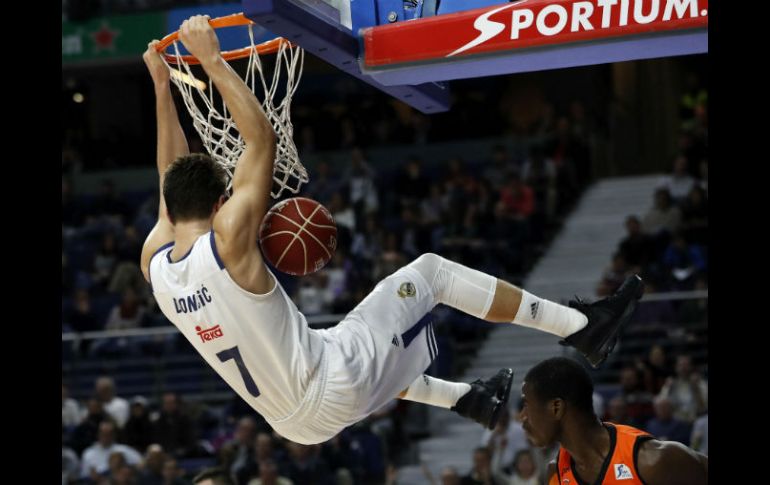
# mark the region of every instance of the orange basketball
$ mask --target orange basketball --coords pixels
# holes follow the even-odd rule
[[[314,200],[301,197],[296,197],[279,202],[267,212],[260,228],[259,238],[263,256],[278,270],[293,275],[306,275],[322,269],[334,255],[337,243],[337,229],[330,212],[322,205]]]

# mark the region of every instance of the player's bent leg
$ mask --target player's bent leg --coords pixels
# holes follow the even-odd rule
[[[513,371],[508,368],[504,368],[491,378],[485,381],[477,380],[470,384],[450,382],[425,375],[419,376],[408,389],[399,394],[399,398],[446,408],[456,412],[462,416],[474,420],[489,429],[494,429],[503,408],[507,405],[513,378]]]
[[[642,294],[644,284],[638,276],[629,277],[615,295],[588,305],[579,300],[567,307],[541,298],[494,277],[443,258],[435,254],[426,253],[408,265],[420,273],[432,289],[437,303],[445,304],[487,321],[513,323],[545,331],[564,338],[562,343],[577,348],[595,368],[603,362],[614,347],[621,329],[630,319]]]
[[[492,276],[446,259],[435,254],[428,253],[422,255],[409,265],[418,271],[429,284],[438,303],[442,303],[484,320],[501,323],[513,323],[534,328],[565,337],[578,331],[586,326],[587,319],[585,315],[574,309],[539,298],[508,283]]]

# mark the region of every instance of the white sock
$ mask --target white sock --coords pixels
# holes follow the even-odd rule
[[[574,309],[537,297],[522,289],[522,298],[521,303],[513,323],[533,328],[551,333],[561,337],[566,337],[586,327],[588,319],[584,314]]]
[[[433,405],[449,409],[454,406],[461,397],[471,390],[471,386],[466,383],[456,383],[435,378],[425,375],[421,375],[410,385],[405,396],[402,399]]]

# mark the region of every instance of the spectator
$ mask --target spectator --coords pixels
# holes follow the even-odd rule
[[[667,441],[677,441],[685,445],[690,445],[691,425],[673,417],[673,408],[670,400],[662,395],[655,398],[655,416],[648,421],[644,429],[660,440]]]
[[[117,247],[114,234],[108,230],[102,237],[102,241],[94,259],[92,279],[94,283],[106,289],[118,260]]]
[[[247,465],[240,469],[236,477],[239,483],[246,483],[251,479],[259,476],[260,472],[260,463],[266,460],[274,460],[276,453],[273,444],[273,439],[269,433],[265,432],[259,432],[255,438],[253,448],[253,456],[247,461]]]
[[[123,468],[128,467],[125,456],[120,452],[111,452],[108,458],[108,470],[99,477],[98,480],[93,480],[102,485],[111,485],[114,483],[119,483],[127,481],[125,480]]]
[[[145,308],[138,298],[136,291],[132,288],[127,288],[123,293],[121,303],[112,308],[105,326],[106,330],[121,330],[138,328],[140,327],[146,312]]]
[[[279,476],[278,468],[274,460],[270,458],[264,458],[259,463],[259,477],[253,479],[248,482],[248,485],[293,485],[293,482],[284,476]]]
[[[141,456],[137,451],[130,447],[122,444],[116,443],[116,426],[112,421],[106,420],[99,424],[98,440],[90,447],[85,450],[83,454],[81,468],[81,478],[91,478],[93,473],[100,474],[106,473],[109,469],[109,457],[116,452],[124,455],[125,461],[132,466],[138,465],[141,461]]]
[[[168,457],[163,463],[162,472],[163,480],[162,485],[185,485],[188,483],[183,478],[184,471],[180,469],[175,459]]]
[[[524,165],[522,171],[522,178],[528,186],[532,188],[534,195],[535,203],[535,210],[533,214],[533,219],[540,228],[539,231],[543,232],[547,223],[555,217],[556,213],[558,198],[557,183],[557,174],[556,167],[550,159],[546,159],[541,148],[538,147],[531,150],[530,158]]]
[[[694,275],[705,273],[707,269],[707,262],[706,257],[701,247],[693,244],[688,244],[684,236],[681,232],[676,232],[672,241],[667,248],[662,259],[669,272],[669,277],[673,278],[677,285],[683,289],[688,289],[694,280]]]
[[[62,381],[62,426],[68,431],[74,429],[80,422],[82,416],[82,412],[77,401],[69,397],[68,388]]]
[[[79,460],[77,455],[74,450],[63,445],[62,446],[62,485],[68,485],[74,482],[79,475]]]
[[[167,457],[161,446],[157,444],[149,445],[145,454],[144,465],[143,469],[139,475],[137,485],[162,485],[164,480],[164,464]]]
[[[502,206],[503,210],[502,212],[505,217],[520,220],[526,220],[532,214],[535,209],[535,204],[534,193],[531,188],[523,183],[520,175],[514,172],[508,175],[506,184],[501,188],[499,202]]]
[[[115,384],[112,378],[106,376],[102,376],[97,379],[95,383],[95,394],[102,404],[106,413],[110,415],[115,421],[119,428],[123,427],[127,421],[129,416],[129,405],[127,401],[120,397],[116,396]]]
[[[673,174],[664,179],[659,186],[668,190],[675,202],[679,202],[685,199],[695,184],[695,180],[692,176],[688,174],[688,159],[684,156],[680,155],[674,160],[673,169]]]
[[[353,148],[351,151],[351,156],[349,168],[344,178],[348,184],[349,190],[349,199],[354,211],[357,222],[364,220],[364,216],[369,213],[376,212],[379,206],[379,202],[374,182],[375,173],[367,163],[363,151],[359,148]]]
[[[640,380],[638,370],[632,367],[626,367],[621,370],[620,379],[621,390],[620,394],[625,400],[627,407],[627,412],[629,419],[629,425],[636,427],[641,427],[654,415],[653,402],[653,395],[648,392],[644,389]]]
[[[160,415],[153,425],[154,442],[160,444],[165,451],[172,457],[183,458],[191,456],[195,450],[195,433],[194,422],[181,408],[178,396],[171,391],[163,395]]]
[[[127,465],[123,465],[115,470],[110,481],[103,485],[135,485],[136,468]]]
[[[692,358],[688,355],[679,355],[676,362],[676,375],[668,379],[661,390],[660,395],[670,398],[674,408],[673,416],[688,423],[693,423],[698,416],[706,412],[708,405],[708,383],[693,369]]]
[[[365,471],[365,466],[364,453],[359,445],[358,441],[351,441],[349,432],[345,431],[336,435],[322,446],[321,455],[328,464],[335,476],[337,483],[357,483],[362,481]],[[283,467],[279,462],[279,471]]]
[[[619,253],[628,265],[645,267],[654,260],[655,246],[653,239],[642,231],[642,227],[639,220],[636,216],[632,215],[626,218],[626,224],[627,235],[621,242],[619,248]]]
[[[671,368],[666,359],[665,351],[661,345],[655,344],[650,350],[646,359],[638,363],[637,367],[642,373],[644,377],[643,381],[646,391],[654,395],[658,394],[667,380],[673,373]]]
[[[420,200],[424,198],[425,188],[429,186],[429,180],[422,173],[421,161],[419,157],[413,156],[409,159],[396,180],[395,188],[400,197],[402,207],[416,205]]]
[[[492,468],[496,471],[501,471],[512,464],[517,453],[523,449],[527,449],[529,445],[521,423],[518,419],[518,413],[511,420],[511,413],[508,408],[504,408],[501,413],[494,431],[485,429],[481,439],[481,446],[485,446],[492,453]],[[519,406],[521,409],[521,402]]]
[[[600,286],[605,290],[599,295],[608,296],[614,293],[621,285],[629,272],[629,269],[622,254],[617,252],[613,255],[611,264],[604,270],[600,284]]]
[[[233,438],[229,444],[233,446],[234,452],[233,461],[229,468],[230,472],[233,477],[239,477],[244,471],[248,471],[253,466],[254,444],[257,433],[257,423],[251,416],[244,416],[238,420]]]
[[[509,485],[539,485],[543,482],[537,469],[535,463],[532,453],[529,449],[523,449],[518,452],[513,463],[513,472],[510,480]]]
[[[130,411],[130,416],[122,432],[123,442],[143,453],[152,442],[153,436],[153,425],[151,421],[147,407],[148,403],[147,399],[142,396],[136,396],[131,400]]]
[[[461,481],[461,485],[506,485],[509,481],[509,477],[500,472],[494,471],[492,468],[490,451],[484,447],[479,447],[474,450],[473,459],[473,466],[469,474],[462,477]]]
[[[659,240],[659,246],[668,241],[670,235],[679,229],[681,224],[681,213],[678,207],[674,205],[670,194],[666,188],[660,188],[655,191],[654,201],[654,205],[646,214],[643,219],[642,224],[643,231]]]
[[[84,288],[80,288],[75,291],[74,298],[73,307],[66,317],[66,320],[75,332],[84,332],[95,331],[101,329],[100,323],[97,318],[92,306],[90,295],[88,290]],[[88,346],[84,345],[84,351]],[[83,343],[90,343],[89,340]]]
[[[331,170],[328,162],[322,160],[315,168],[313,172],[313,178],[312,183],[308,184],[307,189],[307,197],[314,199],[325,205],[329,203],[334,193],[338,192],[339,185],[335,177],[331,174]]]
[[[80,454],[97,439],[99,427],[102,421],[109,419],[109,415],[104,411],[102,403],[96,397],[92,397],[87,401],[86,414],[79,424],[73,431],[70,440],[71,447],[79,454]]]
[[[288,471],[288,478],[296,485],[331,485],[333,482],[331,471],[328,465],[319,453],[320,449],[314,445],[309,446],[291,442],[286,443],[289,451],[290,461]]]
[[[505,180],[505,175],[511,168],[513,161],[504,145],[495,145],[492,150],[491,160],[485,164],[482,176],[491,183],[494,190],[499,191]]]
[[[627,404],[621,393],[611,398],[608,404],[606,414],[604,421],[609,421],[613,423],[633,426],[638,423],[632,420],[628,414]]]

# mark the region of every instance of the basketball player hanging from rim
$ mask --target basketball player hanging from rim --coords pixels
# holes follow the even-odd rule
[[[221,57],[218,39],[206,16],[194,16],[183,23],[178,34],[182,43],[197,59],[224,99],[245,142],[232,182],[232,194],[225,202],[226,174],[207,154],[190,154],[171,96],[168,69],[151,42],[143,57],[155,85],[158,130],[157,159],[161,191],[158,221],[142,248],[141,268],[163,313],[184,335],[213,369],[283,437],[305,445],[327,441],[346,427],[360,421],[395,397],[448,408],[491,429],[508,400],[513,374],[511,369],[501,369],[494,377],[469,384],[450,382],[423,375],[437,352],[432,326],[423,317],[439,302],[490,322],[513,323],[556,334],[583,354],[594,367],[601,364],[615,345],[621,327],[629,320],[642,293],[643,282],[636,276],[629,278],[613,297],[590,304],[574,300],[569,308],[537,297],[493,277],[432,254],[425,254],[380,282],[372,292],[334,328],[313,330],[264,263],[257,242],[259,226],[269,207],[276,136],[254,94]],[[190,297],[197,301],[197,309],[175,304]]]

